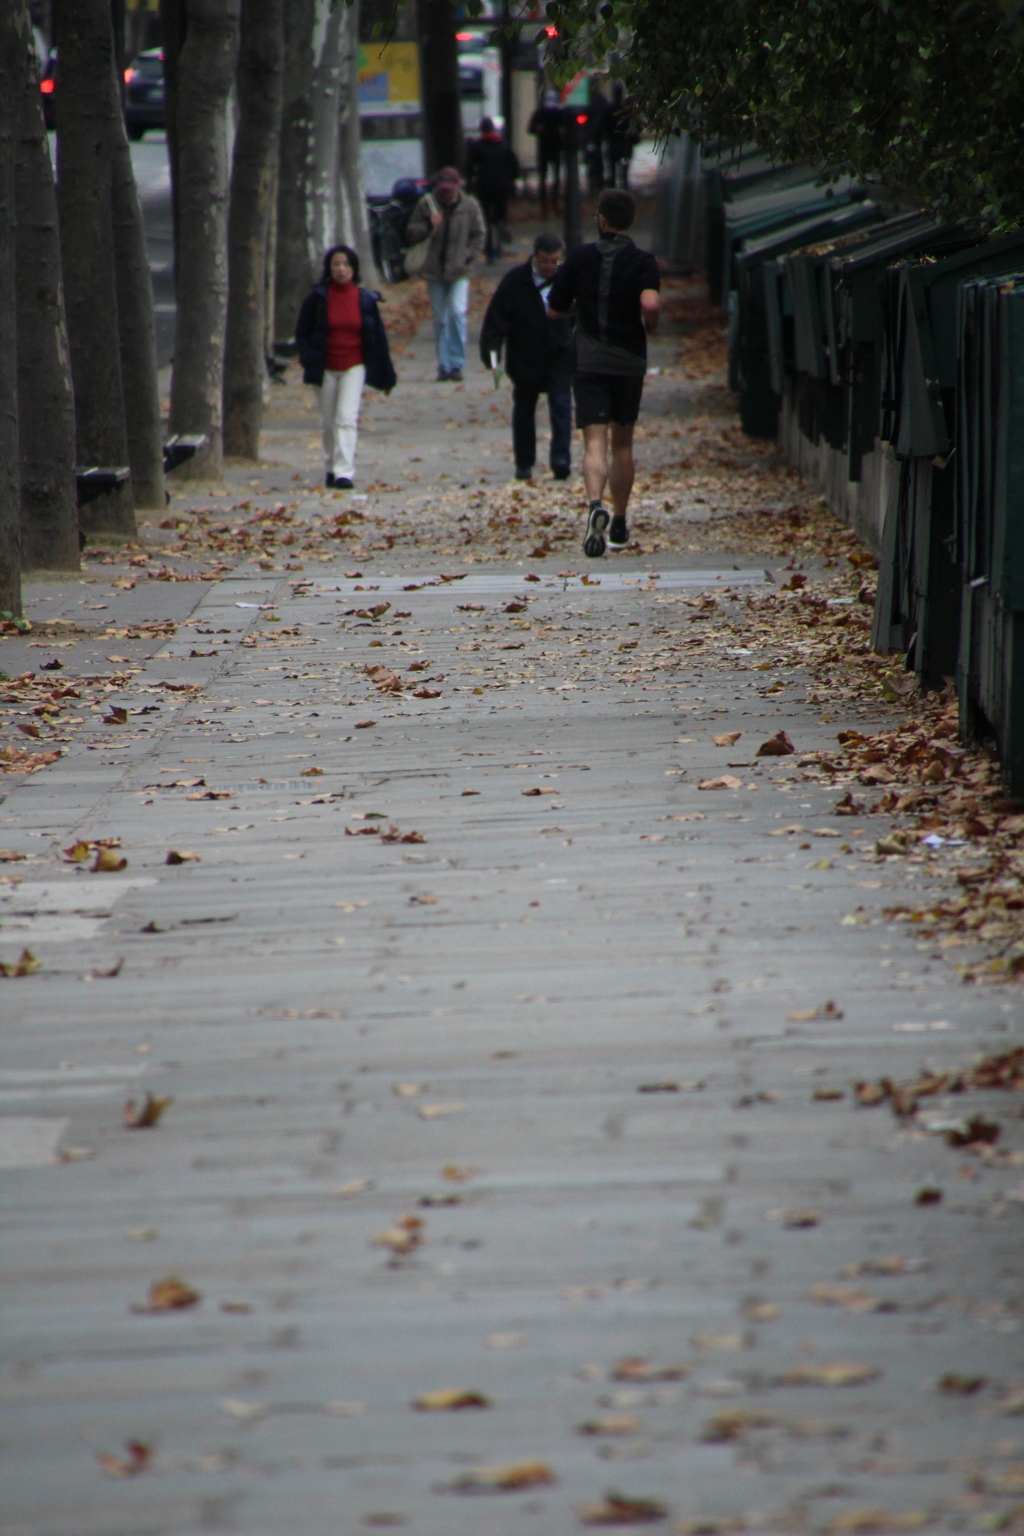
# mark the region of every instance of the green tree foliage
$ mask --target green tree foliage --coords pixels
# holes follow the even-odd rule
[[[643,119],[660,134],[688,130],[704,142],[756,143],[784,160],[812,164],[828,175],[851,173],[902,190],[946,219],[964,219],[983,229],[1011,229],[1024,223],[1024,179],[1020,171],[1020,144],[1024,120],[1024,3],[1020,0],[610,0],[549,0],[545,12],[563,38],[559,70],[603,64],[619,50],[613,69],[625,82]]]

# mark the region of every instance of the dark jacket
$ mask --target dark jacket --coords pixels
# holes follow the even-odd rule
[[[479,198],[488,199],[509,194],[520,172],[518,159],[512,150],[508,148],[499,134],[484,134],[470,144],[467,157],[467,178]]]
[[[318,283],[304,301],[296,324],[295,335],[305,384],[321,385],[324,377],[328,333],[326,284]],[[359,299],[362,323],[362,343],[367,385],[386,393],[393,389],[397,381],[390,354],[386,332],[378,308],[379,294],[359,287]]]
[[[572,323],[567,319],[549,320],[544,303],[534,281],[531,260],[507,271],[492,297],[485,315],[481,332],[480,353],[485,366],[490,367],[490,352],[502,353],[502,343],[506,343],[505,369],[513,382],[530,385],[546,390],[550,385],[568,389],[572,375]]]

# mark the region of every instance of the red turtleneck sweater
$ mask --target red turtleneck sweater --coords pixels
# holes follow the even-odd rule
[[[326,368],[331,371],[344,371],[363,363],[362,330],[358,286],[351,281],[342,286],[331,280],[327,290],[327,314],[328,328],[326,358]]]

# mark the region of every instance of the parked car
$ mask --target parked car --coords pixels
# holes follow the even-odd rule
[[[163,129],[165,125],[165,91],[163,53],[162,48],[153,48],[140,53],[125,72],[125,120],[128,137],[133,140],[140,140],[148,129]]]
[[[125,71],[125,121],[128,138],[139,141],[148,129],[163,129],[165,125],[165,93],[163,55],[161,47],[143,51]],[[58,53],[56,48],[51,51],[40,76],[40,83],[46,128],[51,131],[56,128],[55,105],[57,82]]]

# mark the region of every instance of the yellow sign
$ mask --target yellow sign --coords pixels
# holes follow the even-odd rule
[[[396,41],[396,42],[360,44],[358,57],[359,104],[364,108],[388,105],[416,105],[420,99],[418,48],[416,42]]]

